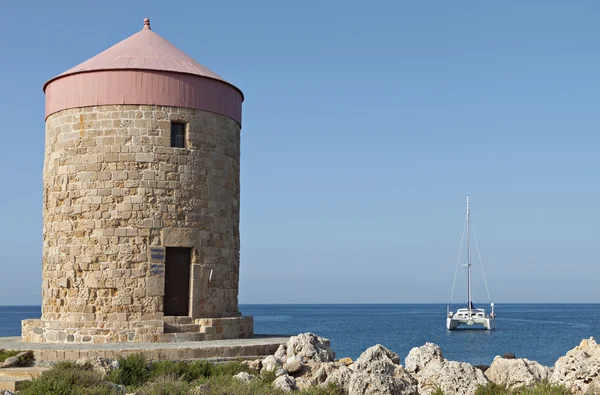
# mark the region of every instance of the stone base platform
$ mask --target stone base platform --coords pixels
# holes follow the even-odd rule
[[[19,391],[23,383],[37,377],[41,376],[41,374],[49,369],[48,367],[26,367],[24,368],[10,368],[0,369],[0,390]]]
[[[257,336],[247,339],[239,339],[160,343],[155,342],[149,343],[122,343],[88,344],[66,343],[35,343],[23,341],[21,337],[0,337],[0,349],[17,350],[30,350],[34,352],[36,364],[69,360],[75,360],[85,357],[95,357],[116,358],[133,354],[140,353],[150,360],[180,360],[203,359],[232,359],[271,355],[275,353],[279,345],[287,343],[289,336]]]
[[[112,321],[94,321],[94,314],[90,314],[89,320],[83,321],[28,319],[22,321],[22,337],[24,341],[38,343],[61,343],[104,344],[117,343],[182,342],[233,339],[244,339],[251,338],[253,333],[253,316],[247,316],[193,319],[187,316],[166,316],[151,320],[141,321],[127,321],[126,313]]]

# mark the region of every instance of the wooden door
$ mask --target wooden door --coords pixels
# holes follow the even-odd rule
[[[166,247],[165,276],[164,316],[189,316],[190,283],[191,249],[178,247]]]

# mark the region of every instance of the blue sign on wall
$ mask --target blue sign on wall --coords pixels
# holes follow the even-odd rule
[[[166,253],[165,251],[165,247],[151,246],[149,248],[150,261],[153,262],[165,262],[165,257]]]

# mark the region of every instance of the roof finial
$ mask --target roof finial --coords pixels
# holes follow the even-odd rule
[[[144,29],[148,29],[151,30],[150,23],[150,22],[149,18],[145,18],[144,21]]]

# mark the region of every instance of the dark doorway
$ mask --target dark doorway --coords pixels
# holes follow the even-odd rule
[[[164,311],[164,316],[189,316],[190,280],[191,248],[166,247],[165,278]]]

